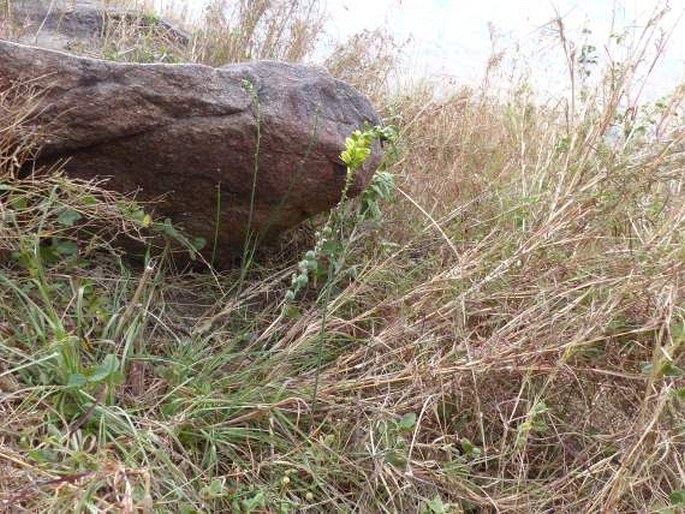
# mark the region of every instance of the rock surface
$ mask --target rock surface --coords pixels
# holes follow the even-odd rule
[[[109,177],[108,187],[123,192],[138,192],[138,199],[159,201],[153,205],[157,215],[170,218],[190,235],[203,237],[207,242],[205,256],[216,254],[216,264],[221,266],[242,250],[249,218],[252,222],[250,229],[267,241],[309,217],[335,206],[345,180],[345,169],[338,157],[347,135],[367,122],[380,123],[368,99],[351,87],[331,77],[323,68],[272,62],[243,63],[217,68],[194,64],[134,64],[109,62],[13,43],[0,41],[0,88],[27,81],[43,91],[40,114],[29,122],[41,135],[40,164],[67,159],[66,172],[78,178]],[[360,193],[380,161],[380,148],[375,148],[371,157],[356,176],[350,194]],[[254,212],[250,214],[254,182]]]
[[[0,38],[40,47],[86,55],[100,55],[108,52],[108,46],[125,40],[129,43],[152,44],[156,41],[182,49],[188,45],[191,36],[164,20],[155,16],[146,15],[141,12],[117,7],[113,4],[104,5],[100,0],[0,0]],[[132,38],[138,37],[140,41],[128,41]]]

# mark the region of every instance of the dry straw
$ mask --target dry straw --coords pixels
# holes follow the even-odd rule
[[[354,243],[333,286],[312,282],[301,301],[284,312],[282,302],[294,265],[293,259],[263,259],[249,269],[226,274],[179,272],[159,253],[144,270],[119,258],[115,248],[123,233],[137,238],[149,222],[132,202],[104,192],[101,185],[72,181],[60,176],[17,178],[35,149],[20,127],[33,111],[32,96],[0,91],[0,247],[5,255],[0,274],[0,508],[10,512],[491,512],[548,513],[679,512],[685,500],[683,377],[684,308],[683,89],[657,103],[640,104],[638,72],[650,69],[664,48],[653,49],[662,14],[657,12],[634,41],[606,48],[626,52],[620,66],[607,69],[579,57],[582,47],[568,40],[562,19],[554,20],[561,54],[567,61],[571,88],[559,102],[543,103],[525,86],[497,96],[488,89],[463,89],[437,99],[428,84],[391,94],[382,86],[393,62],[382,39],[360,34],[328,61],[332,71],[373,95],[380,110],[399,124],[401,155],[390,170],[397,174],[400,191],[385,208],[381,231],[371,226],[349,227]],[[188,46],[170,52],[174,57],[216,64],[255,58],[307,60],[320,37],[322,18],[316,1],[253,1],[211,5]],[[121,30],[108,40],[109,56],[128,59],[136,31]],[[586,70],[599,79],[592,85],[584,79]]]

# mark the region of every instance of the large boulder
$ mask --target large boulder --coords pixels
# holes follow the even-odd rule
[[[215,255],[217,264],[226,263],[242,249],[248,228],[266,242],[309,217],[337,204],[347,171],[338,159],[346,136],[366,123],[380,123],[368,99],[350,86],[333,78],[321,67],[271,62],[234,64],[216,68],[195,64],[134,64],[103,61],[0,40],[0,88],[26,82],[43,91],[38,115],[28,121],[29,129],[39,134],[41,148],[38,163],[66,162],[66,173],[77,178],[109,177],[108,187],[123,192],[138,192],[138,199],[153,200],[156,214],[171,219],[190,235],[203,237],[209,243],[205,255]],[[380,149],[375,147],[370,159],[356,175],[349,192],[356,195],[365,186],[380,161]]]
[[[94,56],[116,52],[116,46],[133,46],[127,50],[127,56],[142,57],[135,47],[144,47],[149,57],[164,58],[163,52],[172,55],[174,50],[184,51],[190,42],[190,37],[186,32],[157,16],[140,11],[118,7],[116,2],[104,4],[101,0],[0,0],[0,38],[40,47],[80,54]]]

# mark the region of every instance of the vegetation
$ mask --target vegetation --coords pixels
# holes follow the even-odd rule
[[[685,165],[682,88],[654,104],[633,101],[660,17],[657,13],[638,40],[621,62],[603,71],[587,45],[577,52],[558,21],[560,55],[566,55],[571,86],[566,98],[542,104],[524,82],[504,94],[463,88],[438,98],[426,84],[392,94],[382,85],[392,69],[385,35],[362,34],[328,61],[329,68],[372,96],[384,116],[398,127],[397,153],[361,200],[344,200],[331,216],[311,223],[319,235],[278,255],[245,261],[242,269],[225,272],[175,270],[163,248],[151,248],[143,265],[125,260],[119,247],[126,238],[146,245],[147,230],[182,236],[151,217],[134,200],[105,191],[106,184],[74,181],[51,169],[20,179],[18,171],[36,150],[22,123],[34,113],[36,92],[20,85],[0,95],[0,512],[419,512],[424,513],[529,512],[681,512],[685,503],[685,382],[682,375],[685,340]],[[313,0],[255,0],[226,15],[217,2],[186,47],[175,49],[147,29],[156,18],[109,36],[105,51],[108,58],[189,59],[212,63],[263,57],[309,59],[322,18]],[[370,133],[359,132],[347,147],[350,169]]]

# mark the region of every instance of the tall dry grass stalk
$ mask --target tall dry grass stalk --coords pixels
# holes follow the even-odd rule
[[[0,139],[0,177],[16,177],[22,164],[34,157],[37,150],[36,141],[36,135],[27,129],[28,123],[38,113],[40,92],[32,88],[30,84],[4,84],[4,81],[0,81]]]
[[[320,3],[313,0],[242,0],[238,2],[228,2],[224,0],[214,0],[205,8],[203,21],[193,40],[191,54],[195,61],[213,65],[221,65],[232,62],[261,59],[279,60],[291,62],[301,62],[310,56],[320,38],[323,26],[323,11]]]

